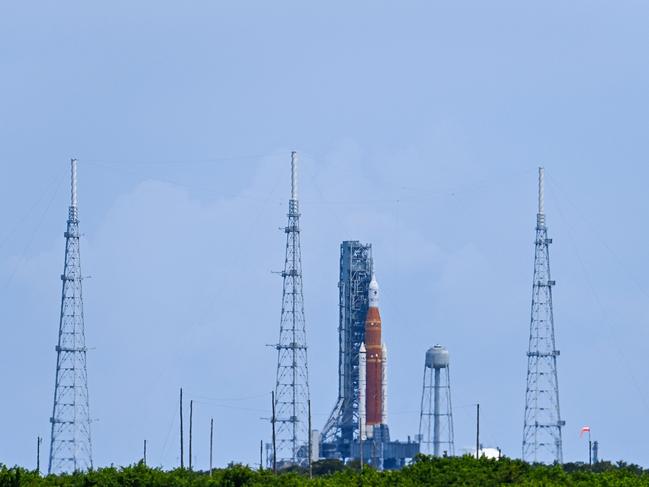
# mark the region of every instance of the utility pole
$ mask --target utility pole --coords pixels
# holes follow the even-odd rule
[[[210,423],[210,447],[209,464],[210,476],[212,475],[213,469],[213,422],[213,418],[211,418]]]
[[[39,435],[37,438],[37,455],[36,470],[39,474],[40,476],[40,448],[42,441],[42,439]]]
[[[263,440],[260,440],[260,465],[259,469],[260,471],[263,470]]]
[[[276,432],[275,425],[276,421],[275,412],[275,393],[276,392],[272,391],[272,416],[271,420],[272,428],[272,441],[273,463],[273,471],[276,475],[277,472],[276,455]]]
[[[478,402],[476,405],[476,459],[480,459],[480,405]]]
[[[183,430],[183,392],[181,387],[180,389],[180,468],[183,469],[184,467],[184,451]]]
[[[309,460],[308,458],[309,472],[309,478],[311,479],[313,478],[312,465],[312,437],[311,430],[312,432],[311,413],[311,401],[309,398],[307,402],[308,404],[308,452]]]
[[[191,472],[192,468],[192,443],[193,421],[193,400],[190,400],[190,408],[189,429],[189,469]]]
[[[144,442],[143,455],[143,462],[145,466],[147,463],[147,441],[145,438]]]

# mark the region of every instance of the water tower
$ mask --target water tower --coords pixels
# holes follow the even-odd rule
[[[419,430],[420,452],[437,456],[443,451],[445,455],[454,455],[454,439],[450,383],[449,360],[449,352],[444,346],[436,345],[426,351]]]

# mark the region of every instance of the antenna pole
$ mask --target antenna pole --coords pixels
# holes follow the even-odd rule
[[[544,168],[539,166],[538,171],[538,206],[537,223],[537,227],[541,228],[545,227],[545,222],[544,199]]]
[[[298,200],[298,157],[296,151],[292,151],[291,154],[291,200],[296,201]]]
[[[184,451],[183,430],[183,391],[180,387],[180,468],[183,469],[184,467]]]
[[[538,200],[538,214],[544,214],[544,168],[539,166],[539,180],[538,185],[539,183]]]
[[[72,158],[71,161],[71,206],[75,208],[77,207],[77,159]]]

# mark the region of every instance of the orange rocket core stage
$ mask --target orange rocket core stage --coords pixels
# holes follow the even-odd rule
[[[383,407],[382,401],[383,385],[383,358],[381,336],[381,319],[378,307],[373,306],[368,308],[365,326],[366,366],[366,423],[368,426],[381,424]]]

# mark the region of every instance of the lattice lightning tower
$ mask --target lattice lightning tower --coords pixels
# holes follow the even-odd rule
[[[549,245],[553,242],[547,236],[544,208],[544,169],[539,167],[539,186],[532,303],[528,358],[527,382],[522,450],[523,459],[530,462],[559,463],[563,462],[561,429],[565,424],[560,415],[559,394],[557,370],[557,358],[560,352],[556,349],[552,301],[552,288],[556,282],[551,279],[549,255]]]
[[[67,224],[64,269],[62,276],[62,294],[58,343],[56,347],[57,357],[53,412],[51,418],[51,438],[48,473],[54,473],[80,471],[92,468],[92,454],[88,389],[87,382],[85,333],[84,326],[79,240],[80,239],[77,200],[77,162],[74,158],[71,162],[71,202]]]
[[[279,467],[300,464],[306,464],[308,460],[308,407],[309,393],[305,320],[303,302],[302,269],[301,259],[297,169],[298,160],[296,152],[291,152],[291,197],[289,201],[288,224],[284,229],[287,238],[284,270],[282,274],[283,280],[283,292],[279,341],[277,345],[278,358],[275,393],[276,456]]]

